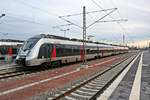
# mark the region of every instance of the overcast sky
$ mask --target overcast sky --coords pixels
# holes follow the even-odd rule
[[[122,22],[120,25],[115,22],[99,23],[95,24],[88,29],[87,32],[88,35],[93,35],[95,36],[95,40],[100,41],[111,41],[116,42],[121,41],[123,33],[124,34],[125,34],[128,41],[146,40],[150,39],[150,0],[1,0],[0,7],[0,15],[5,12],[6,16],[1,18],[0,19],[0,38],[26,39],[34,35],[42,33],[47,33],[55,35],[64,36],[64,32],[62,30],[61,32],[59,28],[51,28],[54,26],[66,24],[68,24],[68,23],[58,18],[58,16],[69,15],[71,14],[82,13],[83,7],[84,4],[86,7],[86,11],[93,11],[97,10],[115,8],[119,8],[110,15],[103,19],[103,21],[107,20],[118,19],[128,19],[128,21],[126,22]],[[61,27],[61,29],[67,29],[69,28],[71,30],[66,32],[66,36],[72,38],[82,38],[82,30],[79,28],[73,25],[65,27]],[[102,12],[97,12],[99,13],[92,13],[87,15],[87,26],[89,25],[100,18],[106,14],[106,13]],[[72,16],[74,17],[65,18],[80,26],[82,26],[82,16]],[[97,5],[93,3],[96,1]],[[110,10],[106,12],[110,12],[112,10]]]

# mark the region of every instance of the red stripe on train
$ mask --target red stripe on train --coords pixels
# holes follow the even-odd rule
[[[84,58],[84,54],[85,56],[83,49],[83,45],[81,45],[80,48],[80,60],[83,60]]]
[[[10,47],[8,51],[8,53],[11,57],[12,53],[12,48]]]
[[[54,59],[52,60],[56,59],[56,47],[54,47],[51,54],[51,59]]]

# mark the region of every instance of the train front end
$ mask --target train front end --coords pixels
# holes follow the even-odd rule
[[[24,42],[24,43],[20,49],[16,58],[16,62],[18,65],[29,66],[33,66],[35,65],[31,63],[32,61],[35,57],[34,58],[34,54],[36,47],[35,46],[39,40],[40,38],[37,36],[30,38]]]

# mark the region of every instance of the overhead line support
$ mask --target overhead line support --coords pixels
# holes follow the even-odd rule
[[[95,24],[96,23],[97,23],[104,18],[112,13],[118,9],[116,7],[115,9],[111,9],[113,10],[111,11],[99,19],[94,22],[88,26],[86,27],[88,28]]]
[[[98,10],[96,11],[85,12],[85,14],[95,13],[107,11],[116,9],[118,8],[111,8],[109,9]],[[59,16],[59,18],[67,17],[71,17],[74,16],[83,15],[83,13],[79,13],[70,15]]]
[[[60,16],[58,17],[67,22],[80,28],[82,28],[82,27],[66,19]]]
[[[87,65],[86,56],[86,9],[84,5],[83,10],[83,65]]]

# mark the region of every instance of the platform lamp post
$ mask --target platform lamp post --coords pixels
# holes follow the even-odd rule
[[[5,14],[1,14],[0,17],[1,18],[5,16]],[[3,33],[2,32],[2,34],[3,34]]]
[[[1,14],[0,18],[4,17],[5,15],[6,14]]]
[[[71,29],[61,29],[59,30],[64,32],[64,37],[66,37],[66,32],[70,30]]]
[[[150,52],[150,41],[149,43],[149,54]]]

